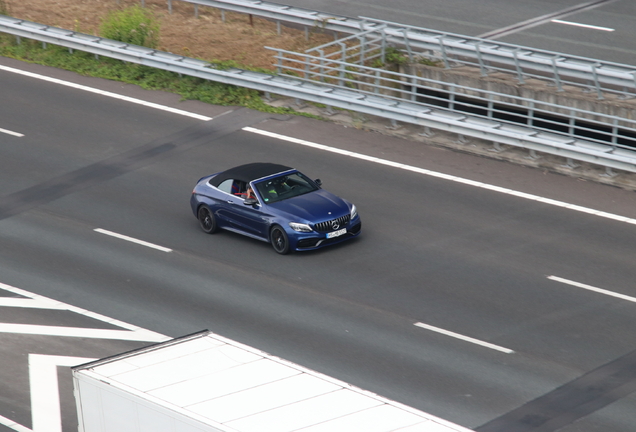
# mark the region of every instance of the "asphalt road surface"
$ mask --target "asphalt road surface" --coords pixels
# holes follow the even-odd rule
[[[636,38],[636,27],[632,24],[636,18],[636,3],[630,0],[559,0],[555,1],[537,0],[514,1],[500,0],[393,0],[389,2],[382,0],[286,0],[279,3],[341,15],[355,17],[362,16],[462,35],[487,37],[508,43],[607,61],[634,65],[636,57],[636,48],[633,42]],[[502,30],[509,30],[503,35],[498,35]]]
[[[0,284],[0,394],[0,431],[46,429],[34,427],[33,382],[28,364],[43,361],[41,355],[98,358],[150,343],[157,334],[175,337],[207,329],[478,431],[633,431],[636,422],[635,371],[636,289],[634,282],[636,196],[632,192],[305,118],[273,116],[248,110],[178,101],[177,97],[0,58],[0,186]],[[322,179],[325,188],[355,203],[363,220],[363,234],[356,240],[316,252],[279,256],[267,244],[225,232],[209,236],[200,231],[187,203],[194,183],[206,174],[251,161],[270,161],[297,167],[311,177]],[[62,418],[48,430],[76,431],[70,380],[62,358],[58,369]],[[130,340],[106,339],[101,332],[41,334],[44,327],[119,330],[122,322],[150,331]],[[2,67],[17,68],[137,99],[124,100],[18,73]],[[65,303],[81,309],[33,309],[30,293]],[[138,103],[146,101],[200,115],[195,117]],[[107,235],[96,228],[147,242],[142,244]],[[26,334],[20,324],[38,326],[40,333]],[[8,427],[7,418],[26,428]]]

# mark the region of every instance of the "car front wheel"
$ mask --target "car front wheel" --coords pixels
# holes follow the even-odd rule
[[[207,206],[203,205],[198,209],[198,219],[201,229],[206,233],[211,234],[216,232],[218,228],[216,222],[214,215]]]
[[[279,226],[275,226],[271,231],[270,240],[273,247],[276,252],[283,255],[289,253],[290,249],[288,237],[285,231]]]

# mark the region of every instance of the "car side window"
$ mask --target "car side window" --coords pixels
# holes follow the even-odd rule
[[[232,192],[232,188],[234,181],[233,179],[228,179],[224,181],[217,187],[217,188],[222,191],[231,194]]]

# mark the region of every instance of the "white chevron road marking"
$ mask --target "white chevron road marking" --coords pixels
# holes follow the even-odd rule
[[[90,318],[123,329],[121,330],[38,325],[26,324],[0,323],[0,333],[8,333],[28,335],[38,335],[148,342],[162,342],[170,339],[170,337],[121,321],[61,302],[9,285],[0,283],[0,289],[20,297],[0,297],[0,307],[64,310]],[[28,357],[31,401],[32,429],[4,416],[0,416],[0,425],[5,426],[17,432],[62,432],[58,377],[58,368],[76,366],[96,359],[89,358],[48,355],[30,353]]]

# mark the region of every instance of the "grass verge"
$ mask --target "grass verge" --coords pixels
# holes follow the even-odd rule
[[[241,106],[265,112],[280,114],[291,114],[320,119],[322,118],[311,114],[298,112],[290,108],[272,107],[263,101],[258,91],[188,76],[180,76],[176,73],[103,57],[96,58],[93,54],[77,51],[70,52],[66,48],[49,45],[45,47],[39,42],[22,38],[19,44],[13,35],[0,34],[0,56],[76,72],[82,75],[107,79],[138,85],[144,89],[165,91],[179,94],[183,100],[196,100],[212,104]],[[233,62],[219,62],[214,64],[220,69],[234,67],[272,74],[272,71],[242,67]]]

